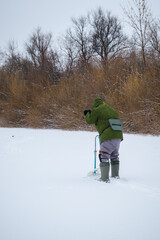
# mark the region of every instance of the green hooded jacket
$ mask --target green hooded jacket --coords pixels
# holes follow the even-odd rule
[[[112,108],[103,102],[100,98],[96,98],[93,103],[91,112],[88,112],[85,117],[87,124],[95,124],[95,126],[97,130],[100,135],[100,141],[101,143],[107,140],[115,139],[119,139],[123,140],[123,135],[122,131],[115,131],[111,129],[112,128],[107,126],[109,126],[109,124],[108,119],[112,118],[113,119],[119,119],[118,116],[117,112]],[[109,128],[105,129],[107,127]]]

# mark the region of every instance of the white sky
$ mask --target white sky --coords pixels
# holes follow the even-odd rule
[[[30,35],[36,27],[41,27],[43,32],[51,32],[53,35],[53,39],[57,39],[57,37],[64,33],[67,28],[71,26],[71,18],[74,17],[76,18],[83,15],[86,15],[89,11],[94,10],[99,7],[101,7],[105,10],[109,10],[112,14],[118,16],[123,22],[124,16],[121,6],[125,6],[128,0],[65,0],[4,0],[0,0],[0,49],[4,50],[7,46],[10,40],[14,40],[20,49],[22,49],[24,45],[25,41],[27,41]],[[160,0],[148,0],[150,6],[155,17],[159,17],[160,5]]]

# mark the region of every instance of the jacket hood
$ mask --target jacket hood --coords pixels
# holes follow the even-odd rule
[[[103,102],[101,98],[96,98],[94,101],[93,106],[92,104],[92,108],[95,108],[102,104],[103,104]]]

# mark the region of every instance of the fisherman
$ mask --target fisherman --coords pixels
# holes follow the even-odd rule
[[[100,136],[100,155],[99,153],[100,165],[101,176],[100,180],[105,182],[109,182],[109,178],[110,164],[111,162],[111,177],[115,178],[119,178],[119,152],[120,144],[123,139],[123,134],[122,130],[123,130],[121,122],[119,119],[118,114],[115,110],[103,102],[101,98],[96,98],[92,106],[92,110],[85,110],[84,113],[87,124],[95,124],[95,126]]]

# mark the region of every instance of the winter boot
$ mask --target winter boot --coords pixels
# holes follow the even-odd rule
[[[101,176],[100,180],[105,182],[109,182],[109,171],[110,167],[109,162],[101,162],[100,165]]]
[[[115,178],[119,178],[119,161],[111,161],[111,177]]]

